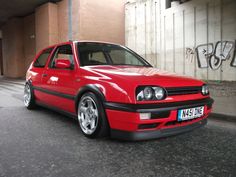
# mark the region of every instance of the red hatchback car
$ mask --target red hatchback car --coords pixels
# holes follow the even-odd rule
[[[51,46],[41,51],[36,57],[29,68],[26,75],[26,82],[24,92],[24,103],[27,108],[31,109],[38,105],[50,108],[69,115],[78,119],[79,125],[84,135],[91,138],[109,136],[127,140],[142,140],[151,139],[173,135],[191,130],[204,125],[207,123],[207,117],[212,109],[213,100],[209,96],[208,86],[202,81],[187,77],[179,76],[153,68],[150,64],[137,54],[124,46],[114,44],[99,42],[79,41],[70,41],[68,42]]]

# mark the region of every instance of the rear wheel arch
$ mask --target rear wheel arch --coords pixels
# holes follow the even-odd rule
[[[33,87],[32,84],[32,79],[31,81],[30,79],[26,81],[25,84],[29,84],[32,88]]]
[[[34,92],[32,84],[32,82],[33,81],[29,80],[27,81],[26,82],[24,88],[24,101],[25,105],[27,108],[28,109],[34,109],[36,106]],[[28,86],[30,94],[30,99],[28,103],[27,102],[27,106],[25,102],[26,97],[25,99],[26,89]]]

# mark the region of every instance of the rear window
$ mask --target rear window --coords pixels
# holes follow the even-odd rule
[[[45,50],[38,56],[38,57],[34,63],[33,66],[36,67],[42,68],[45,67],[46,64],[49,56],[53,49],[54,48],[49,48]]]

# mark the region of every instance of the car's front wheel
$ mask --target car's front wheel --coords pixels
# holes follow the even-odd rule
[[[78,106],[78,120],[80,128],[84,135],[90,138],[102,137],[107,136],[109,130],[109,126],[106,118],[104,109],[102,104],[100,100],[98,99],[97,99],[96,95],[91,92],[88,92],[83,95],[80,100]]]
[[[24,89],[24,104],[27,109],[31,109],[35,108],[35,102],[32,88],[30,84],[26,83]]]

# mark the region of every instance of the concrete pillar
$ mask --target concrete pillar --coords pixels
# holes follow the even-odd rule
[[[91,0],[72,0],[73,31],[73,39],[88,40],[95,40],[111,42],[123,44],[125,43],[125,0],[120,0],[119,1],[115,0],[111,1],[112,0],[101,0],[97,1]]]
[[[35,15],[36,43],[36,52],[38,52],[42,49],[50,45],[54,44],[58,42],[58,17],[57,4],[51,3],[46,3],[36,9]]]
[[[2,51],[2,40],[0,37],[0,75],[3,75],[3,64]]]
[[[68,41],[69,37],[68,32],[68,12],[69,14],[68,9],[68,0],[63,0],[57,3],[58,9],[58,29],[59,41],[57,42],[63,42]]]
[[[3,66],[2,53],[2,32],[0,29],[0,75],[3,75]]]
[[[33,14],[25,17],[24,17],[23,21],[24,25],[24,47],[25,63],[24,72],[25,70],[25,73],[28,68],[33,59],[34,59],[36,51],[35,46],[35,15]]]
[[[21,69],[24,68],[24,58],[23,29],[23,19],[21,18],[14,18],[10,20],[2,27],[2,36],[3,34],[2,42],[3,48],[2,46],[3,52],[3,64],[4,76],[16,78],[23,77],[25,74],[24,70]]]

